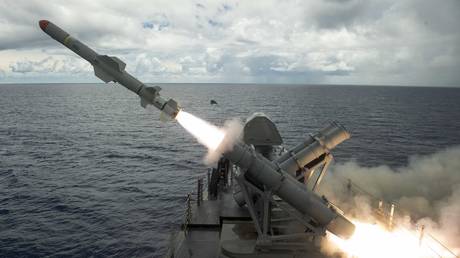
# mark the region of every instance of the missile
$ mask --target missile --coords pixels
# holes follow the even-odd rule
[[[140,96],[141,102],[141,106],[145,108],[148,105],[152,105],[161,110],[166,117],[174,119],[181,108],[173,98],[168,100],[162,97],[159,93],[161,88],[157,86],[151,87],[147,86],[143,83],[134,77],[125,70],[126,64],[118,58],[114,56],[101,55],[81,42],[77,39],[73,37],[56,25],[46,20],[40,20],[39,25],[42,30],[52,38],[62,44],[87,61],[93,66],[95,75],[106,83],[111,82],[118,83]]]

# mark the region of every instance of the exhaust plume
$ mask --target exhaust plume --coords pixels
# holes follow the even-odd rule
[[[220,129],[223,130],[225,134],[225,138],[220,144],[218,148],[214,150],[209,149],[204,161],[206,165],[211,165],[216,163],[220,158],[222,153],[229,151],[233,148],[234,144],[243,137],[243,127],[242,122],[235,118],[225,122],[224,127]]]
[[[199,143],[203,144],[205,146],[211,151],[216,150],[225,137],[225,132],[219,128],[191,114],[181,110],[178,114],[176,118],[180,125],[183,127],[197,139]]]
[[[331,168],[331,173],[326,177],[327,182],[322,185],[321,192],[325,195],[334,203],[353,217],[362,221],[372,218],[371,206],[375,207],[367,194],[350,196],[349,190],[347,186],[347,179],[358,185],[369,194],[377,198],[395,203],[397,223],[406,227],[424,226],[427,233],[433,236],[451,249],[458,256],[460,250],[460,147],[454,147],[426,156],[414,156],[410,158],[407,166],[393,169],[387,166],[371,167],[363,167],[354,162],[349,162],[342,164],[337,164]]]
[[[182,126],[198,140],[198,142],[202,144],[208,148],[208,153],[204,159],[205,165],[211,165],[217,162],[221,155],[223,153],[231,149],[236,141],[242,137],[243,127],[240,121],[236,119],[226,121],[223,128],[220,128],[191,114],[181,110],[178,114],[176,118],[180,125]]]

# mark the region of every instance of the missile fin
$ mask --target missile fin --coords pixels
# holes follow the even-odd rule
[[[126,64],[127,63],[125,63],[121,60],[119,58],[112,56],[111,55],[112,60],[118,64],[118,69],[121,73],[122,72],[125,70]]]
[[[140,101],[140,103],[143,108],[147,108],[146,107],[149,103],[143,98],[141,96]]]
[[[168,122],[172,120],[172,119],[169,115],[162,111],[160,114],[160,121],[163,122]]]
[[[106,83],[110,82],[116,80],[110,75],[105,72],[100,68],[98,66],[94,66],[94,71],[96,76]]]
[[[126,64],[122,61],[116,57],[113,56],[101,55],[99,56],[98,57],[100,61],[100,62],[104,63],[111,68],[117,71],[122,72],[123,72],[126,66]]]

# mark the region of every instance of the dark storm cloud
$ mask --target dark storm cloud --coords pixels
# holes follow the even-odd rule
[[[57,6],[52,3],[43,4],[43,1],[40,2],[36,1],[13,1],[8,0],[0,2],[0,22],[2,37],[0,37],[0,50],[30,48],[44,47],[51,44],[50,42],[41,31],[38,26],[38,21],[47,17],[52,17],[56,16],[56,8]]]
[[[448,0],[444,1],[414,1],[412,5],[408,6],[407,8],[413,9],[414,16],[422,27],[435,33],[436,34],[450,34],[453,36],[460,37],[460,28],[459,24],[460,20],[460,1],[456,0]]]
[[[118,18],[109,24],[105,21],[101,10],[107,10],[116,11],[109,6],[104,4],[82,3],[74,1],[70,1],[65,3],[58,1],[39,1],[35,0],[25,1],[20,0],[16,1],[7,0],[0,2],[0,22],[2,37],[0,37],[0,50],[15,49],[42,49],[56,46],[56,42],[49,40],[49,37],[42,32],[38,25],[38,20],[47,19],[57,24],[82,40],[89,43],[95,43],[100,46],[103,41],[108,40],[115,35],[119,35],[123,33],[123,23],[122,16],[114,16]],[[166,27],[167,20],[160,20],[158,26],[162,27]]]
[[[379,2],[380,1],[375,2],[362,0],[330,0],[325,3],[323,7],[319,8],[314,15],[315,22],[314,24],[320,29],[336,29],[344,27],[354,30],[354,26],[358,25],[371,23],[381,18],[386,9],[392,7],[383,1]]]

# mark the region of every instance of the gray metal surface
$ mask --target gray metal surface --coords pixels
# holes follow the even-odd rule
[[[210,200],[204,201],[199,205],[192,207],[192,214],[191,227],[219,226],[222,219],[249,219],[250,217],[248,212],[245,208],[238,206],[236,202],[234,202],[231,192],[232,190],[227,191],[229,192],[224,192],[219,195],[218,199],[214,200]]]
[[[339,236],[349,238],[354,231],[354,225],[345,218],[338,218],[343,216],[337,213],[332,209],[328,207],[324,200],[305,188],[305,186],[286,173],[282,171],[274,164],[259,154],[255,153],[250,147],[241,142],[237,142],[233,147],[231,151],[224,153],[224,156],[238,166],[254,180],[262,184],[305,216],[311,217],[317,223],[323,227],[327,227],[329,231]],[[336,220],[335,222],[331,224],[332,220]]]
[[[126,64],[116,57],[104,55],[100,55],[84,44],[71,36],[66,32],[53,23],[46,20],[41,20],[39,23],[40,28],[51,37],[62,44],[87,61],[93,66],[96,76],[105,82],[116,82],[124,86],[141,97],[141,106],[144,107],[149,104],[154,106],[162,111],[162,113],[171,118],[175,118],[180,109],[179,105],[175,100],[171,99],[168,100],[159,95],[161,88],[157,86],[153,87],[149,87],[134,77],[125,70]]]
[[[309,136],[305,141],[301,143],[285,154],[276,161],[279,165],[281,169],[290,174],[292,174],[296,171],[303,168],[307,164],[325,153],[327,153],[336,146],[342,142],[350,138],[349,132],[342,126],[336,122],[332,122],[330,125],[320,130],[317,134]]]
[[[219,192],[219,197],[214,200],[210,200],[206,199],[200,202],[199,207],[197,202],[192,203],[191,212],[191,221],[186,225],[184,224],[181,231],[172,239],[170,252],[166,257],[178,257],[182,258],[197,257],[245,257],[258,258],[264,257],[291,258],[295,257],[326,258],[331,257],[320,252],[319,242],[312,238],[304,239],[300,242],[291,242],[287,241],[265,247],[261,247],[258,243],[258,235],[250,216],[246,208],[239,207],[232,199],[232,192],[235,184]],[[295,233],[302,233],[302,225],[292,218],[289,220],[282,220],[278,226],[282,228],[287,228]],[[274,216],[279,219],[286,215],[280,210],[275,210]]]
[[[283,142],[278,130],[271,120],[263,113],[255,113],[248,118],[246,122],[244,127],[244,131],[243,135],[245,143],[256,146],[264,146],[281,145]]]

